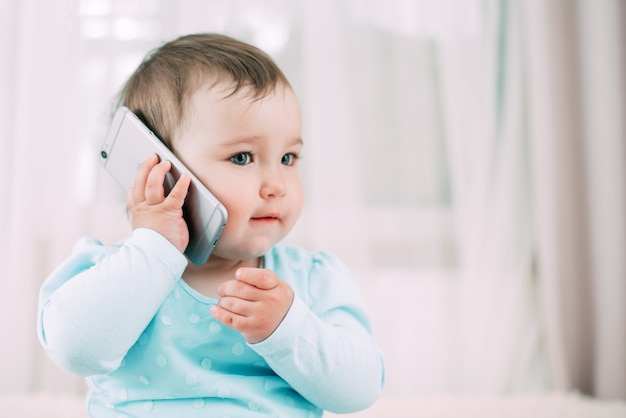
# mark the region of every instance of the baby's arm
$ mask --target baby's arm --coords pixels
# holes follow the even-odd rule
[[[165,174],[170,167],[168,162],[159,163],[155,155],[140,166],[135,184],[128,194],[128,204],[133,216],[133,236],[118,248],[106,248],[93,240],[80,249],[48,278],[41,291],[38,322],[39,338],[52,359],[62,367],[76,374],[87,375],[112,371],[118,367],[126,353],[137,340],[177,281],[187,264],[185,257],[181,254],[187,244],[188,234],[182,215],[182,207],[189,182],[188,176],[182,176],[170,194],[166,198],[162,187]]]
[[[264,357],[273,370],[289,383],[303,396],[322,409],[340,413],[354,412],[368,407],[380,396],[384,382],[384,362],[382,354],[370,333],[369,321],[355,285],[346,269],[332,258],[322,255],[323,262],[314,266],[309,284],[310,294],[295,296],[289,311],[273,334],[260,343],[250,346]]]
[[[47,279],[41,290],[38,324],[40,341],[52,359],[61,367],[73,373],[84,376],[113,371],[118,367],[126,353],[137,340],[176,283],[187,263],[183,255],[159,234],[147,229],[136,229],[131,237],[119,248],[104,247],[98,241],[82,241],[76,252]]]

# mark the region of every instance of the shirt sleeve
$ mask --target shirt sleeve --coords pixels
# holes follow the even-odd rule
[[[384,384],[384,362],[383,355],[372,337],[370,324],[363,302],[347,268],[327,253],[320,253],[315,257],[309,279],[309,291],[307,295],[296,295],[289,311],[281,324],[269,338],[250,347],[265,358],[269,365],[299,393],[320,408],[337,413],[350,413],[367,408],[381,395]]]
[[[137,340],[156,312],[163,301],[172,290],[187,264],[186,258],[160,234],[148,229],[136,229],[127,241],[117,247],[105,247],[98,240],[84,239],[77,244],[72,256],[48,277],[40,290],[38,324],[38,336],[44,348],[55,363],[74,374],[85,376],[113,371],[118,368],[127,352]]]

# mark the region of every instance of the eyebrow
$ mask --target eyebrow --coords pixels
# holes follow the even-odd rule
[[[253,136],[251,137],[237,137],[224,141],[219,146],[226,147],[243,144],[249,144],[259,142],[264,138],[257,136]],[[304,143],[303,139],[299,137],[293,139],[289,142],[288,146],[295,145],[303,145]]]

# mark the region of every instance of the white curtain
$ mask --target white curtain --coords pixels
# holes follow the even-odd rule
[[[543,2],[538,0],[528,2],[526,18],[528,51],[529,109],[535,226],[537,233],[537,265],[550,374],[553,386],[564,389],[574,388],[606,398],[626,398],[626,224],[626,4],[621,0]]]
[[[32,1],[8,2],[1,2],[2,54],[0,65],[0,82],[3,90],[0,95],[1,139],[0,166],[3,189],[0,207],[0,264],[3,270],[1,277],[2,290],[0,298],[0,332],[2,339],[0,366],[3,376],[0,380],[0,391],[27,390],[35,387],[44,367],[33,326],[36,319],[38,287],[51,262],[68,244],[81,225],[82,216],[73,203],[72,176],[77,156],[75,150],[77,105],[75,84],[77,76],[73,40],[68,31],[72,24],[69,3],[65,2],[54,3]]]
[[[529,140],[527,131],[524,32],[524,21],[519,18],[524,7],[521,2],[490,1],[475,4],[477,13],[481,14],[480,27],[471,25],[460,1],[448,1],[443,14],[440,53],[444,120],[450,149],[454,208],[456,216],[460,279],[460,295],[457,309],[458,345],[458,384],[465,391],[483,394],[546,390],[543,351],[538,324],[536,279],[533,269],[534,254],[529,181]]]
[[[6,184],[0,202],[0,263],[3,267],[0,297],[0,391],[83,391],[81,380],[58,370],[43,353],[35,338],[36,298],[42,279],[67,255],[78,236],[89,234],[110,243],[127,232],[122,191],[93,162],[107,125],[106,112],[118,86],[147,50],[181,33],[209,30],[220,31],[254,42],[276,56],[301,98],[305,123],[304,183],[308,191],[305,213],[290,240],[316,249],[322,247],[338,253],[354,269],[371,306],[377,331],[389,359],[389,394],[413,395],[437,392],[492,394],[575,388],[601,396],[626,397],[625,230],[624,5],[620,0],[539,1],[313,0],[236,1],[206,0],[159,1],[95,0],[49,2],[17,0],[1,2],[0,121],[0,173]],[[125,13],[145,18],[144,40],[126,39]],[[97,20],[116,13],[117,39],[104,37]]]
[[[485,393],[546,389],[573,390],[605,398],[626,398],[626,141],[626,4],[618,0],[588,1],[484,1],[479,42],[473,42],[463,33],[470,29],[463,18],[461,2],[447,2],[441,52],[445,111],[452,162],[454,207],[457,215],[461,278],[460,333],[459,373],[461,386]]]

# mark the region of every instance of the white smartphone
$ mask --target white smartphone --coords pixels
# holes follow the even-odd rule
[[[142,121],[127,107],[122,106],[116,110],[108,133],[100,151],[100,161],[108,172],[127,190],[131,188],[134,183],[138,168],[151,154],[157,154],[161,160],[169,160],[172,164],[172,168],[166,177],[164,186],[166,195],[170,192],[175,183],[182,173],[186,173],[191,177],[191,182],[183,208],[183,215],[189,230],[190,240],[184,254],[196,265],[202,265],[207,261],[223,230],[228,218],[227,211],[223,205],[202,183]]]

